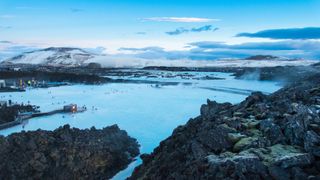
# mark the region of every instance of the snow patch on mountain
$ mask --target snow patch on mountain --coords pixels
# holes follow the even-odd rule
[[[64,48],[66,47],[61,48],[51,47],[52,48],[47,48],[45,49],[28,52],[22,54],[8,59],[3,62],[4,63],[25,64],[32,64],[53,65],[61,65],[78,66],[86,64],[86,60],[87,61],[103,55],[99,55],[92,53],[88,52],[82,49],[76,48]]]

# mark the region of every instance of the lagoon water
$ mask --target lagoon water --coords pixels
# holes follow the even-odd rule
[[[113,83],[102,85],[80,85],[64,86],[45,89],[30,89],[25,92],[5,93],[0,93],[0,100],[11,99],[15,102],[39,105],[41,111],[48,111],[61,108],[65,104],[76,103],[79,107],[84,105],[89,109],[85,112],[76,114],[59,114],[51,116],[31,119],[26,124],[17,126],[4,130],[0,131],[0,135],[7,135],[16,132],[40,129],[51,130],[55,129],[65,124],[69,124],[73,127],[82,128],[89,128],[93,126],[97,128],[102,128],[111,125],[116,124],[122,129],[127,131],[129,135],[137,139],[141,146],[141,153],[150,153],[158,145],[160,141],[170,136],[174,128],[187,122],[191,118],[200,115],[200,106],[206,103],[207,99],[223,102],[239,103],[247,97],[246,93],[251,90],[269,93],[273,92],[282,87],[275,82],[247,80],[236,80],[230,74],[224,73],[210,73],[187,72],[195,77],[212,76],[226,78],[223,80],[212,80],[186,79],[178,77],[171,78],[147,77],[125,77],[129,79],[155,80],[162,82],[178,82],[181,84],[175,85],[158,86],[148,83]],[[140,160],[134,162],[125,170],[116,175],[113,179],[123,179],[132,173],[133,168],[141,162]]]

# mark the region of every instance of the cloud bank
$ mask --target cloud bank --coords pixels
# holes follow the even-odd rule
[[[160,59],[177,60],[181,59],[196,60],[210,60],[225,59],[240,58],[244,58],[255,55],[270,55],[282,57],[293,58],[320,59],[320,41],[298,40],[286,40],[288,41],[272,42],[266,42],[246,43],[231,45],[225,43],[219,42],[206,41],[189,43],[190,49],[186,50],[178,51],[168,51],[161,47],[151,47],[137,48],[123,47],[118,50],[137,58],[148,59]]]
[[[253,33],[241,33],[236,35],[237,37],[241,37],[260,38],[281,39],[320,39],[320,27],[307,27],[303,28],[297,28],[279,29],[275,29],[265,30]]]
[[[293,33],[281,34],[289,29],[266,30],[250,34],[242,33],[236,36],[255,36],[271,37],[271,33],[274,39],[283,38],[292,38],[290,39],[281,40],[270,42],[251,42],[236,44],[228,44],[223,42],[207,41],[203,41],[193,42],[186,45],[184,50],[166,50],[164,47],[152,46],[140,48],[134,47],[122,47],[118,49],[120,51],[116,54],[109,54],[108,57],[116,56],[119,57],[125,57],[128,59],[161,60],[193,60],[197,61],[206,60],[229,59],[240,59],[255,55],[269,55],[296,59],[294,58],[313,59],[320,59],[320,40],[315,39],[320,36],[317,32],[318,28],[295,28]],[[7,41],[0,41],[0,59],[28,51],[36,49],[37,47],[14,43]],[[196,32],[216,31],[217,29],[208,24],[204,26],[186,29],[187,28],[181,28],[171,32],[166,33],[170,35],[177,35],[185,33]],[[86,48],[86,50],[99,54],[108,52],[104,47],[99,47],[95,48]]]
[[[0,61],[5,59],[8,58],[18,55],[22,53],[40,49],[34,46],[19,44],[10,41],[2,40],[0,42]]]

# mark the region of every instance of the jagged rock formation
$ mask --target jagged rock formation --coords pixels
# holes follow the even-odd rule
[[[107,179],[112,177],[119,171],[125,168],[139,153],[138,145],[136,140],[128,136],[126,132],[121,130],[115,125],[99,130],[94,128],[82,130],[71,128],[67,125],[52,131],[47,131],[39,130],[31,132],[26,132],[16,133],[6,137],[0,136],[0,179]]]
[[[176,128],[171,136],[160,143],[153,153],[140,155],[144,163],[136,168],[131,179],[291,179],[320,179],[320,78],[320,74],[316,74],[284,88],[269,96],[258,93],[254,93],[241,103],[237,105],[227,103],[221,104],[211,101],[201,107],[201,115],[189,121],[186,125]]]

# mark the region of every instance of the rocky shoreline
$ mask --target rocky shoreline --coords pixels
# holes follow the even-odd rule
[[[13,79],[19,79],[28,80],[35,79],[38,81],[59,82],[77,83],[92,84],[98,84],[107,82],[109,80],[108,78],[104,78],[96,75],[88,74],[83,74],[64,72],[51,72],[35,70],[31,70],[33,71],[16,71],[18,72],[12,71],[0,71],[0,74],[1,78],[9,80],[9,81]]]
[[[18,115],[19,113],[32,112],[37,112],[39,107],[33,105],[13,104],[15,105],[7,106],[0,106],[0,125],[6,123],[15,121],[15,119]]]
[[[201,106],[201,116],[189,120],[186,125],[177,127],[171,136],[160,143],[153,153],[140,155],[144,163],[136,168],[130,179],[320,179],[320,74],[317,73],[293,83],[269,96],[258,93],[254,93],[241,103],[236,105],[225,103],[221,104],[208,100],[208,104]]]
[[[0,136],[0,179],[108,179],[112,177],[118,172],[126,167],[139,153],[139,146],[136,140],[128,136],[126,132],[120,129],[115,125],[99,130],[94,128],[82,130],[75,128],[70,128],[68,124],[53,131],[48,131],[40,130],[29,132],[14,133],[6,137]]]

